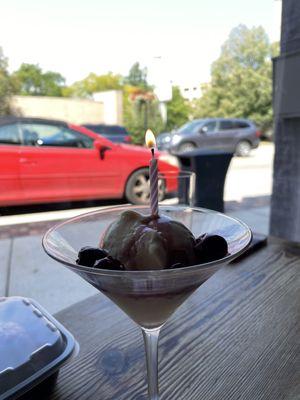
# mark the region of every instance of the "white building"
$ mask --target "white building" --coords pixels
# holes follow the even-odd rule
[[[182,96],[186,99],[190,101],[201,98],[202,93],[201,88],[199,83],[197,84],[182,84],[178,85]]]

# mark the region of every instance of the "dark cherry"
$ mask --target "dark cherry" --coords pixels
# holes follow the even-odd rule
[[[96,261],[102,259],[107,256],[107,252],[104,250],[99,248],[88,246],[82,247],[78,254],[78,258],[76,261],[77,264],[90,267],[93,267]]]
[[[228,245],[226,240],[222,236],[216,235],[202,235],[197,241],[195,248],[195,252],[199,263],[203,263],[213,261],[220,259],[224,257],[228,254]]]
[[[119,260],[115,259],[108,255],[107,257],[111,262],[117,269],[123,269],[121,270],[125,269],[123,265]]]
[[[175,250],[171,252],[169,259],[169,264],[172,265],[179,264],[186,265],[188,261],[187,253],[185,251],[179,250]]]
[[[123,270],[123,266],[122,265],[119,261],[112,258],[108,256],[100,260],[96,261],[95,265],[94,263],[94,268],[104,269],[113,270]]]

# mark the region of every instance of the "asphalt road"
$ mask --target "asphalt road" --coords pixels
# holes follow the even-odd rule
[[[249,198],[261,196],[269,196],[272,191],[272,171],[273,167],[274,145],[271,143],[262,143],[258,149],[252,151],[251,156],[244,158],[235,157],[232,161],[226,178],[224,197],[225,201],[240,201],[244,198]]]

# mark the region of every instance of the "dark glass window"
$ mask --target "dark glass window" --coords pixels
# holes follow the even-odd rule
[[[43,124],[23,124],[22,126],[23,140],[23,144],[30,146],[48,146],[61,147],[84,148],[93,148],[93,139],[85,135],[62,126],[51,125]]]
[[[100,125],[86,124],[85,127],[95,132],[96,133],[106,135],[104,134],[111,135],[128,135],[126,128],[116,125]]]
[[[214,132],[216,129],[216,121],[211,121],[203,125],[203,127],[201,129],[203,132],[208,133]]]
[[[229,120],[221,120],[220,123],[220,130],[230,130],[234,129],[234,126],[233,121]]]
[[[0,126],[0,144],[7,144],[16,145],[20,144],[20,138],[19,134],[18,125],[16,124],[12,124],[8,125]]]
[[[242,129],[249,128],[249,124],[247,122],[243,121],[234,121],[234,127],[238,129]]]
[[[184,133],[194,134],[199,133],[199,129],[200,129],[203,123],[203,121],[196,120],[194,121],[188,122],[178,129],[178,133]]]

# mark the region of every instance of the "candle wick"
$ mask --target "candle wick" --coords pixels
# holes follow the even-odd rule
[[[152,158],[154,158],[154,148],[151,148]]]

